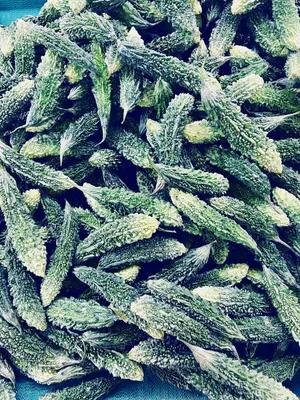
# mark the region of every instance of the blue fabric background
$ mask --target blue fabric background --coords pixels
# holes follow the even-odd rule
[[[170,385],[162,383],[161,381],[152,375],[146,373],[144,382],[125,382],[120,385],[111,396],[107,396],[109,400],[194,400],[203,400],[207,398],[200,395],[177,389]],[[44,4],[45,0],[0,0],[0,24],[6,25],[16,19],[26,15],[37,15],[41,6]],[[39,385],[30,380],[23,377],[18,377],[17,392],[17,400],[38,400],[40,396],[55,390],[56,388]],[[300,397],[300,373],[292,383],[290,388]]]

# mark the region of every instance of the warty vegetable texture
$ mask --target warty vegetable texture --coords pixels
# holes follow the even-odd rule
[[[300,1],[291,0],[47,0],[37,16],[28,16],[0,28],[0,400],[16,400],[15,380],[22,374],[44,386],[64,383],[39,400],[98,400],[112,395],[122,380],[142,381],[147,370],[181,389],[204,395],[211,400],[297,400],[289,385],[300,366]]]

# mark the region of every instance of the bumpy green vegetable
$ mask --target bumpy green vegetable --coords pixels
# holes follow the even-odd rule
[[[228,5],[223,11],[220,18],[217,22],[216,27],[214,28],[210,37],[209,46],[210,56],[223,56],[229,48],[233,41],[235,37],[239,24],[240,20],[240,16],[234,15],[231,11],[231,6]]]
[[[257,10],[251,13],[249,23],[250,27],[253,31],[254,35],[254,39],[261,48],[272,56],[275,57],[283,57],[288,54],[288,50],[285,44],[282,40],[280,36],[280,30],[276,26],[273,21],[271,21],[267,15]]]
[[[62,287],[64,279],[65,279],[69,270],[72,265],[73,258],[75,251],[77,240],[77,233],[78,227],[76,217],[73,210],[70,205],[66,203],[63,223],[60,236],[57,242],[57,246],[55,251],[51,258],[49,266],[44,280],[41,286],[41,296],[43,304],[46,307],[52,302],[59,293]]]
[[[272,308],[265,295],[256,292],[252,290],[248,290],[228,287],[206,286],[202,286],[193,290],[193,293],[201,297],[206,300],[214,303],[227,314],[233,317],[248,317],[264,315],[272,313]]]
[[[130,324],[126,324],[122,322],[117,322],[112,327],[105,331],[101,330],[102,331],[87,331],[82,334],[81,339],[84,343],[87,343],[94,347],[98,347],[110,349],[118,349],[120,352],[135,345],[145,338],[145,333],[140,330],[134,325]]]
[[[80,331],[84,331],[90,329],[97,329],[111,326],[117,319],[114,313],[109,309],[100,305],[100,304],[93,300],[86,301],[73,298],[60,298],[53,303],[47,310],[47,315],[49,319],[53,324],[62,328],[72,329]]]
[[[241,332],[246,337],[249,342],[254,343],[275,343],[280,342],[286,340],[291,340],[287,328],[276,317],[262,316],[258,316],[256,317],[239,318],[235,320],[235,321]]]
[[[158,236],[159,237],[154,237],[147,240],[138,242],[115,249],[108,252],[101,257],[99,261],[98,268],[103,269],[115,269],[115,267],[144,263],[148,263],[154,261],[163,261],[173,259],[179,257],[184,254],[187,250],[183,244],[176,240],[171,238],[166,238]]]
[[[14,172],[26,181],[36,186],[42,186],[54,191],[64,191],[75,187],[76,183],[60,171],[57,171],[46,165],[28,159],[23,155],[18,153],[2,142],[0,144],[0,160]]]
[[[278,150],[281,156],[283,162],[294,162],[299,163],[300,161],[300,140],[291,138],[292,139],[285,139],[277,141],[276,144]]]
[[[132,111],[135,107],[140,99],[141,93],[141,82],[134,72],[128,69],[123,72],[120,77],[120,105],[123,110],[123,124],[125,121],[128,113]]]
[[[298,172],[291,168],[284,166],[283,165],[283,170],[282,174],[274,174],[270,176],[270,181],[271,179],[272,184],[283,188],[298,197],[300,197],[300,175]]]
[[[35,52],[34,43],[31,38],[26,38],[26,24],[24,25],[24,20],[18,20],[16,26],[16,31],[14,43],[15,72],[17,76],[24,75],[31,75],[33,71],[35,63]]]
[[[199,42],[200,33],[197,25],[197,21],[195,13],[192,7],[191,1],[175,0],[177,1],[163,0],[159,0],[157,3],[159,8],[163,15],[165,15],[171,23],[174,30],[181,30],[186,31],[192,34],[192,42]]]
[[[76,121],[68,126],[70,127],[65,130],[60,139],[60,160],[62,165],[63,158],[66,151],[71,149],[75,146],[79,144],[80,142],[84,141],[90,136],[96,133],[98,129],[98,124],[99,120],[97,114],[93,112],[84,115]]]
[[[16,394],[13,385],[5,380],[5,379],[0,378],[0,399],[3,400],[16,400]]]
[[[109,132],[107,139],[108,144],[112,147],[118,150],[125,158],[129,160],[134,164],[143,168],[151,168],[154,162],[152,152],[150,147],[147,142],[143,141],[143,140],[132,133],[124,130],[114,130]]]
[[[164,341],[151,339],[142,341],[130,350],[129,354],[129,358],[137,362],[147,365],[152,365],[164,368],[170,368],[178,370],[182,369],[195,370],[199,370],[199,367],[196,361],[190,353],[186,352],[184,346],[178,342],[168,340]]]
[[[26,79],[19,83],[10,90],[5,93],[0,99],[0,130],[3,131],[8,128],[20,114],[28,104],[33,94],[34,82],[33,80]]]
[[[95,379],[81,383],[72,387],[62,389],[50,394],[41,397],[40,400],[68,400],[71,398],[75,399],[90,400],[98,400],[102,398],[112,391],[118,383],[118,379],[112,378],[95,378]]]
[[[249,268],[248,264],[228,264],[221,268],[202,273],[193,279],[189,281],[188,287],[192,288],[196,288],[199,286],[231,286],[235,284],[240,283],[247,275]]]
[[[172,226],[182,226],[182,219],[175,207],[164,201],[142,193],[138,193],[124,189],[110,189],[98,187],[95,187],[89,184],[84,184],[82,189],[84,194],[93,198],[94,200],[107,207],[116,208],[121,205],[130,212],[143,213],[149,215],[151,215],[156,218],[165,225]]]
[[[263,173],[255,163],[253,163],[246,159],[241,158],[238,154],[231,150],[214,146],[209,149],[206,154],[208,161],[212,164],[225,171],[248,187],[254,193],[258,196],[268,199],[270,195],[271,186],[267,176]]]
[[[21,327],[16,314],[12,306],[12,302],[9,295],[7,287],[7,284],[5,276],[3,267],[1,265],[0,268],[0,280],[1,290],[0,294],[1,302],[0,314],[2,318],[15,327],[21,331]]]
[[[267,81],[249,100],[251,104],[257,105],[261,107],[265,107],[269,110],[274,112],[289,113],[293,113],[299,111],[300,101],[296,93],[293,89],[287,88],[282,89],[271,83]]]
[[[155,149],[158,155],[159,162],[169,165],[175,165],[182,164],[182,151],[183,139],[182,132],[187,120],[187,118],[194,104],[194,99],[191,95],[185,94],[180,94],[171,101],[161,121],[161,130],[155,138],[158,147]]]
[[[90,235],[79,244],[76,254],[76,259],[81,262],[90,258],[96,257],[107,251],[123,245],[133,243],[145,239],[150,238],[157,229],[160,223],[155,218],[141,214],[131,214],[131,215],[121,218],[107,224],[91,233]]]
[[[279,31],[283,41],[287,47],[291,50],[300,50],[300,18],[298,14],[298,10],[295,4],[295,1],[286,1],[272,0],[272,11],[274,20],[277,27]]]
[[[29,209],[32,214],[38,207],[40,203],[41,198],[41,194],[39,190],[37,189],[29,189],[22,194],[23,199],[25,203]]]
[[[162,79],[171,84],[178,84],[183,87],[192,92],[197,93],[199,92],[201,85],[200,73],[195,67],[184,62],[175,57],[163,55],[163,54],[147,48],[143,46],[130,43],[131,42],[122,42],[118,48],[119,53],[123,60],[137,70],[148,74],[155,78],[161,77]]]
[[[160,177],[172,187],[178,187],[188,192],[195,193],[200,193],[213,195],[222,194],[226,193],[229,188],[229,183],[227,179],[220,174],[214,173],[204,172],[200,170],[189,169],[185,169],[180,167],[172,167],[167,165],[161,164],[156,164],[155,167]]]
[[[274,380],[254,371],[249,370],[246,366],[242,365],[240,361],[232,359],[225,355],[217,352],[202,349],[196,346],[188,345],[202,369],[210,374],[211,376],[224,384],[230,385],[231,388],[244,396],[243,397],[255,400],[259,400],[263,398],[269,400],[282,397],[288,400],[296,400],[297,396],[284,387],[279,383]]]
[[[131,311],[152,325],[153,325],[171,335],[175,336],[179,339],[184,340],[189,340],[194,343],[201,344],[206,347],[222,350],[234,351],[234,349],[230,342],[224,339],[212,332],[201,323],[190,317],[183,312],[173,308],[166,304],[147,295],[144,295],[134,301],[131,305]]]
[[[48,50],[39,65],[37,72],[36,86],[32,102],[26,121],[26,130],[30,132],[40,132],[52,128],[61,115],[61,110],[58,109],[63,93],[62,89],[63,73],[63,59],[50,50]]]
[[[202,86],[201,93],[203,107],[210,117],[214,119],[219,128],[224,130],[225,137],[233,149],[238,151],[257,162],[260,166],[271,172],[282,173],[282,165],[279,153],[276,151],[276,147],[273,141],[265,137],[260,129],[252,124],[250,118],[241,112],[240,108],[226,97],[224,93],[215,81],[211,81],[206,77]]]
[[[46,265],[46,249],[42,232],[33,220],[29,210],[25,204],[21,195],[17,187],[16,182],[2,167],[0,170],[0,203],[2,212],[3,212],[9,234],[13,245],[16,250],[18,257],[26,267],[30,271],[39,276],[44,277]]]
[[[42,204],[47,222],[48,222],[48,236],[52,239],[58,239],[60,236],[61,229],[63,222],[64,216],[63,211],[57,201],[52,198],[48,196],[43,196],[42,199]]]
[[[100,45],[94,43],[92,47],[93,60],[101,76],[91,75],[94,85],[92,89],[97,106],[98,114],[101,123],[102,131],[102,143],[106,139],[108,128],[110,120],[111,108],[111,85],[108,68],[105,62],[104,55],[102,52]]]
[[[273,189],[273,197],[275,201],[287,214],[291,220],[294,224],[299,224],[300,222],[300,200],[295,196],[284,189],[277,187]]]
[[[252,232],[274,241],[280,241],[277,230],[274,225],[272,220],[267,216],[255,208],[248,205],[242,201],[228,196],[224,196],[220,197],[215,197],[210,199],[210,204],[217,210],[221,213],[235,220],[240,224],[245,227]]]
[[[289,379],[290,380],[292,379],[299,369],[300,365],[298,356],[293,356],[289,355],[279,359],[268,362],[264,361],[260,363],[258,360],[254,360],[248,365],[252,370],[252,368],[275,380],[279,382],[283,382]]]
[[[224,137],[223,133],[216,128],[210,121],[204,120],[193,122],[185,126],[184,131],[184,136],[190,143],[197,144],[213,143],[223,139]]]
[[[69,61],[78,66],[86,69],[97,74],[99,74],[94,64],[90,55],[81,48],[75,43],[68,39],[66,36],[56,32],[55,30],[35,25],[31,22],[26,22],[27,34],[38,44],[42,44],[46,47],[58,53],[62,57],[66,57]],[[24,27],[25,30],[25,24]]]
[[[265,0],[233,0],[231,8],[232,14],[243,14],[248,12],[252,10],[258,6],[264,4]]]
[[[95,269],[87,267],[77,267],[74,272],[76,277],[88,285],[98,293],[100,293],[112,306],[117,315],[126,322],[133,322],[141,329],[147,332],[151,336],[155,338],[162,339],[163,337],[163,332],[154,326],[150,326],[147,322],[133,314],[130,310],[131,303],[138,297],[138,291],[134,288],[127,284],[119,277],[111,273],[98,273]]]
[[[194,294],[187,289],[183,287],[167,281],[165,280],[149,280],[147,284],[148,287],[153,296],[169,304],[177,307],[196,320],[202,323],[217,334],[231,339],[240,340],[244,340],[243,336],[235,324],[235,322],[228,317],[221,311],[211,303]]]
[[[257,247],[255,242],[246,231],[233,221],[226,217],[224,217],[218,212],[201,200],[199,200],[196,196],[182,192],[176,189],[171,189],[170,195],[173,202],[179,209],[181,211],[201,228],[205,228],[213,233],[219,238],[232,241],[238,243],[240,243],[256,251]]]
[[[37,287],[35,282],[18,259],[17,253],[14,249],[10,240],[8,240],[6,244],[6,254],[5,254],[8,265],[7,271],[8,275],[8,282],[10,293],[12,297],[14,306],[20,316],[29,326],[41,331],[45,331],[47,327],[46,316],[45,311],[44,311],[38,294]]]
[[[44,25],[60,17],[70,10],[69,6],[68,5],[68,0],[47,0],[46,2],[41,9],[38,16],[39,21]]]
[[[230,85],[226,87],[225,91],[226,95],[238,104],[243,104],[247,100],[253,96],[264,84],[264,80],[260,76],[253,73],[251,73],[237,80]]]
[[[300,307],[296,296],[293,291],[288,288],[288,287],[275,272],[268,268],[264,266],[263,284],[272,302],[278,313],[279,318],[287,327],[289,331],[292,335],[295,341],[299,342],[300,338],[300,334],[299,329]]]
[[[212,244],[205,245],[198,248],[190,249],[187,254],[172,263],[168,265],[159,272],[152,277],[158,279],[164,279],[171,282],[177,283],[181,283],[187,280],[200,271],[203,267],[208,261],[211,251],[212,245]]]

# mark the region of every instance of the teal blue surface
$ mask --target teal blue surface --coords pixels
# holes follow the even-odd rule
[[[203,400],[207,398],[200,395],[177,389],[170,385],[165,384],[152,375],[146,373],[144,382],[124,382],[106,399],[111,400]],[[44,0],[0,0],[0,24],[6,25],[18,18],[27,15],[37,15],[41,6],[44,4]],[[28,379],[19,376],[17,387],[17,400],[37,400],[43,395],[55,390],[55,388],[39,385]],[[300,395],[300,373],[294,380],[290,387],[299,397]]]

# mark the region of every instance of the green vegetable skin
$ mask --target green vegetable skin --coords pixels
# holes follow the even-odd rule
[[[70,385],[51,388],[40,400],[97,400],[107,397],[122,380],[140,381],[144,379],[143,365],[163,381],[213,400],[297,400],[284,381],[293,379],[300,366],[298,347],[300,342],[299,273],[300,237],[300,31],[300,0],[47,0],[37,17],[27,16],[0,29],[0,400],[15,400],[20,373],[41,384],[52,385],[70,380]]]

